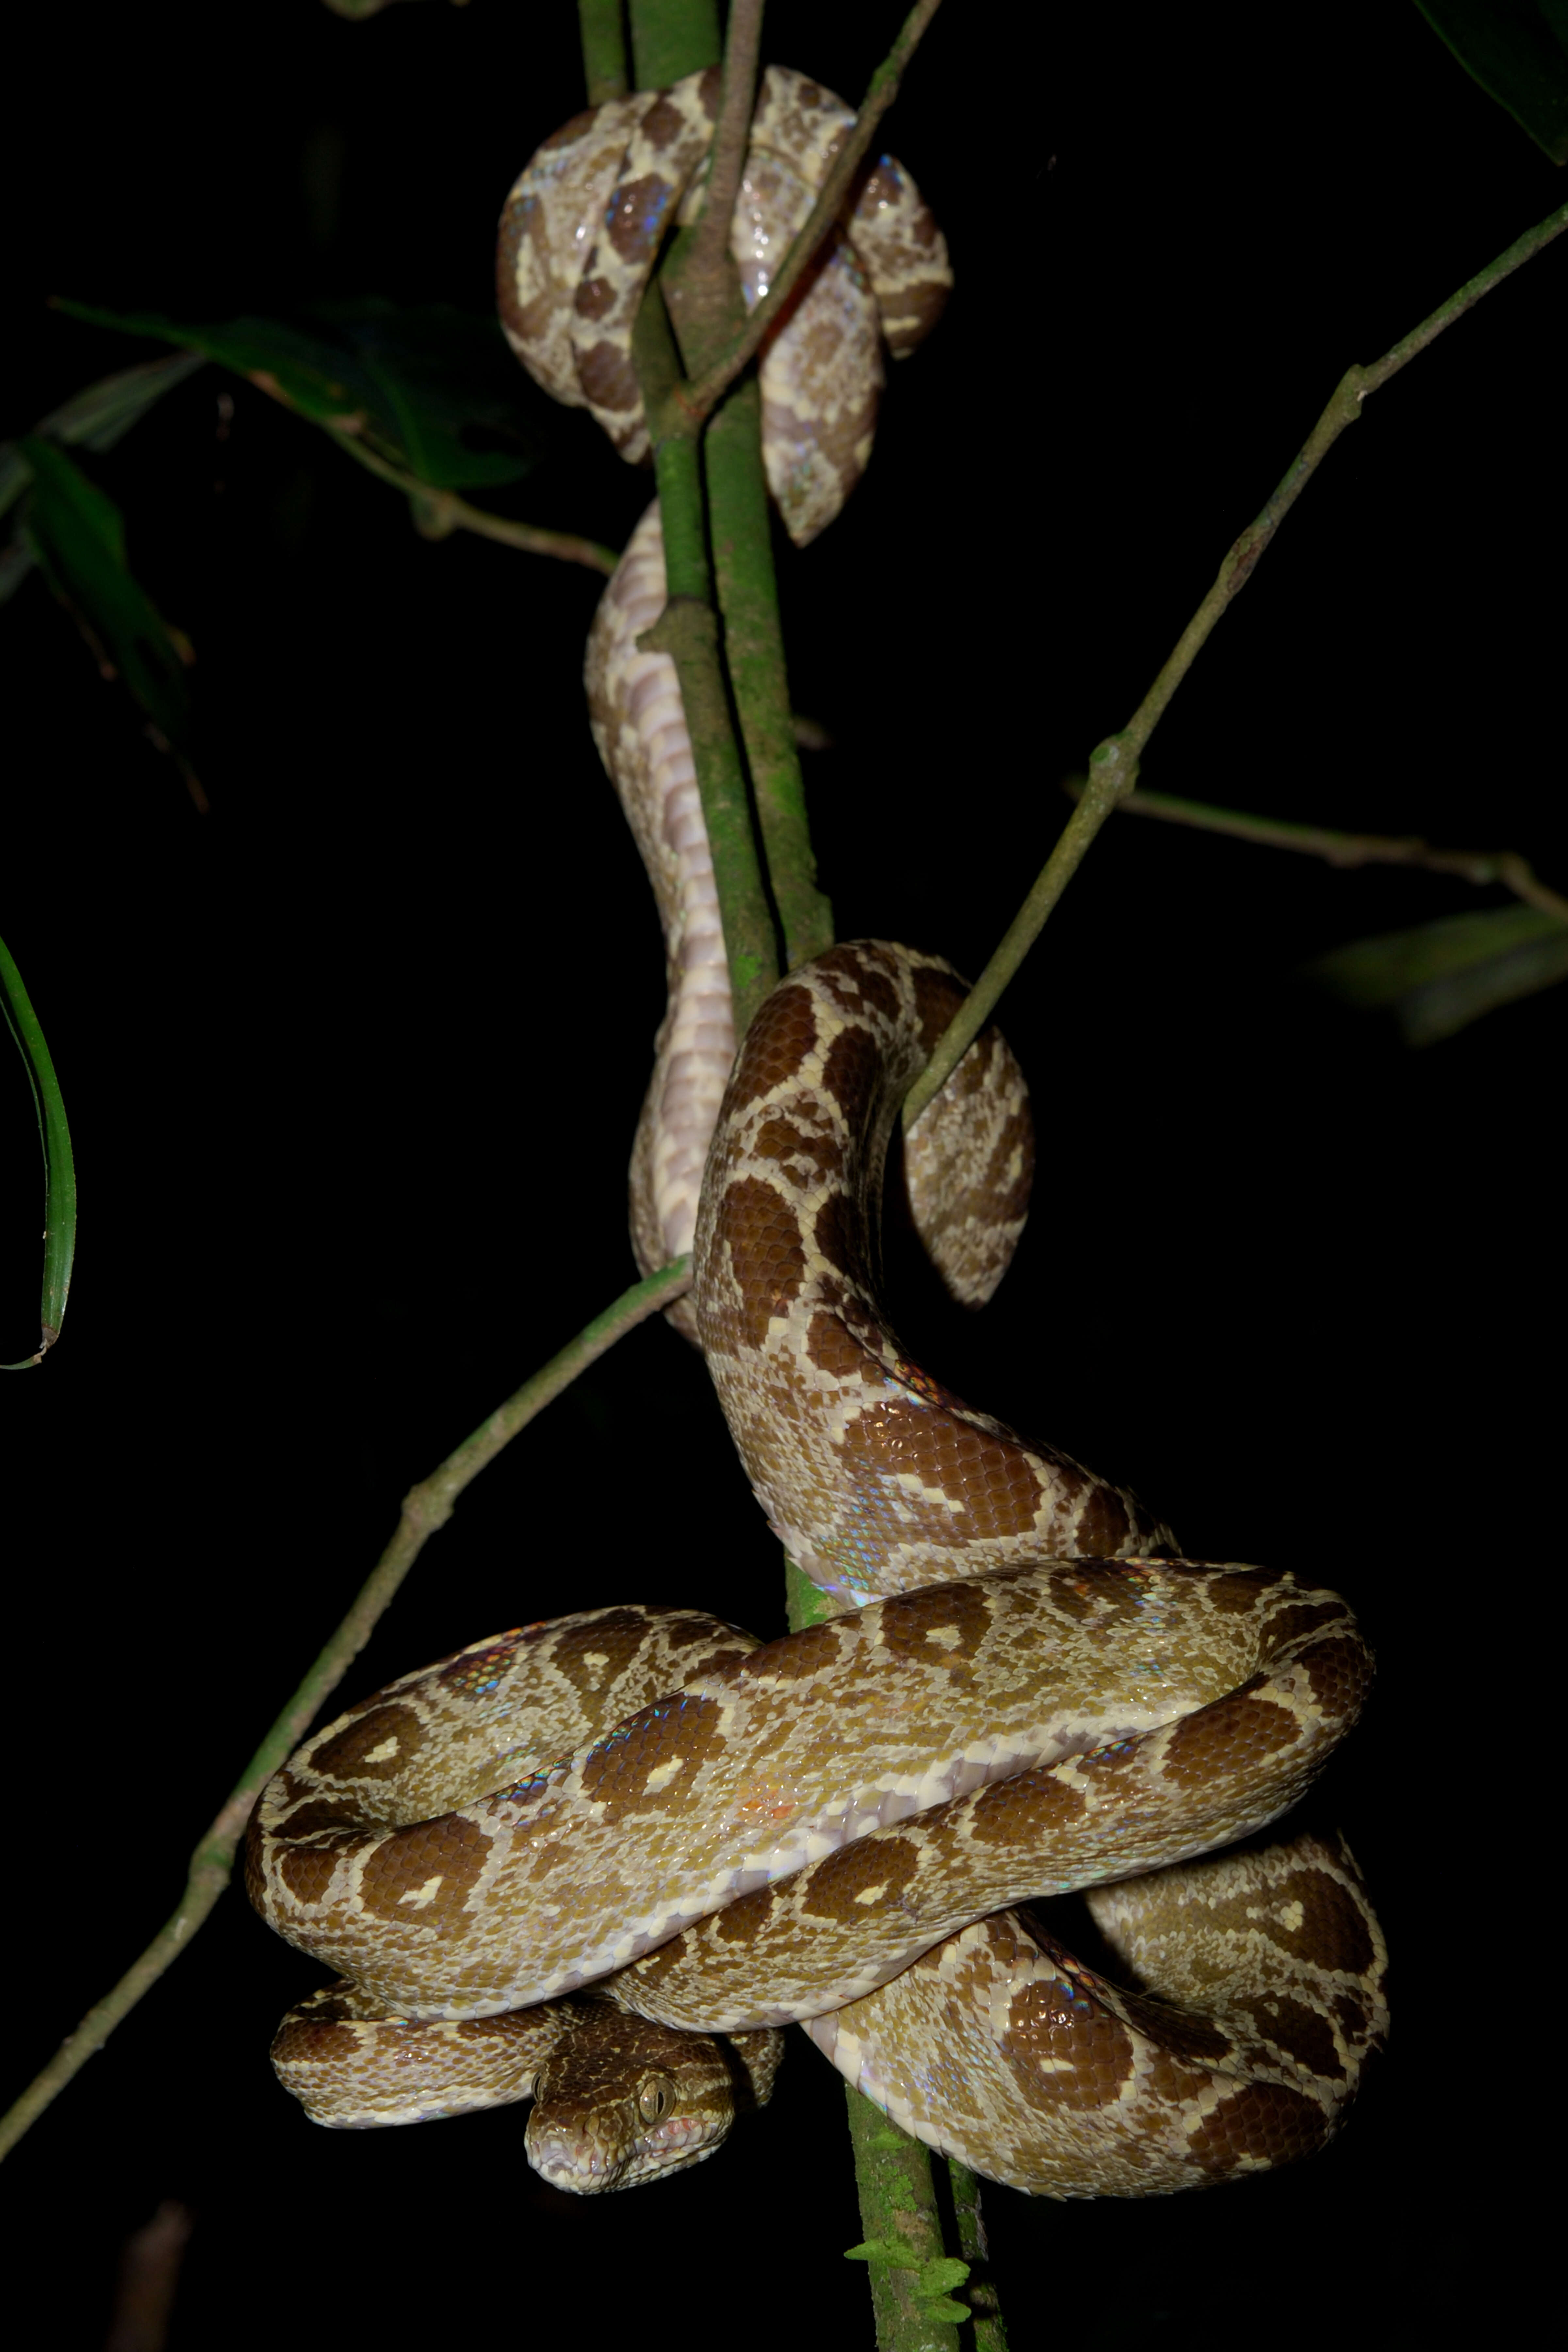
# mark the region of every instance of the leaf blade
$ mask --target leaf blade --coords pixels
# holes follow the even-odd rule
[[[190,736],[190,714],[182,659],[160,614],[127,564],[123,518],[116,506],[57,445],[30,435],[18,445],[34,473],[26,516],[29,544],[58,598],[75,614],[101,662],[121,678],[165,740],[183,752]]]
[[[0,993],[7,1023],[27,1071],[38,1122],[45,1172],[45,1250],[40,1310],[41,1336],[37,1354],[0,1369],[28,1369],[37,1365],[60,1335],[69,1292],[77,1231],[77,1189],[69,1128],[52,1058],[19,971],[4,941],[0,940]]]
[[[1416,0],[1416,5],[1436,33],[1479,86],[1509,113],[1557,165],[1568,164],[1568,0]]]
[[[1392,1013],[1407,1045],[1420,1046],[1440,1042],[1490,1012],[1568,979],[1568,925],[1547,911],[1518,905],[1463,914],[1349,943],[1305,967],[1305,976],[1352,1008]]]
[[[402,307],[374,296],[311,304],[305,326],[251,315],[216,322],[176,321],[157,311],[121,313],[59,297],[55,307],[94,323],[179,344],[227,367],[320,426],[363,436],[367,446],[438,489],[495,487],[519,478],[538,465],[553,423],[530,397],[494,320],[440,304]]]

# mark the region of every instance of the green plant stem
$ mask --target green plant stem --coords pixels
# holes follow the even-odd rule
[[[1136,763],[1126,761],[1120,740],[1112,739],[1096,750],[1082,794],[1026,900],[958,1013],[939,1040],[927,1067],[907,1095],[901,1116],[906,1133],[941,1087],[988,1019],[1104,822],[1123,799],[1136,775]]]
[[[1008,2352],[1008,2339],[991,2267],[989,2247],[981,2210],[982,2185],[976,2175],[952,2157],[948,2162],[960,2253],[971,2270],[965,2292],[972,2315],[974,2352]]]
[[[1371,366],[1348,369],[1295,461],[1258,517],[1227,550],[1216,579],[1125,729],[1095,748],[1083,793],[1030,895],[906,1099],[901,1118],[908,1131],[986,1022],[1101,824],[1135,788],[1142,753],[1185,675],[1232,601],[1246,584],[1285,517],[1338,437],[1361,415],[1363,403],[1480,299],[1568,227],[1568,203],[1518,239]]]
[[[1478,887],[1501,885],[1526,904],[1568,921],[1568,898],[1540,880],[1528,862],[1515,851],[1438,850],[1419,837],[1354,834],[1287,820],[1271,818],[1140,789],[1124,798],[1121,805],[1128,814],[1145,816],[1257,844],[1320,857],[1340,868],[1352,868],[1372,864],[1406,865],[1462,879]],[[1082,786],[1074,779],[1065,787],[1075,799]]]
[[[771,888],[789,969],[826,950],[835,938],[831,904],[818,888],[788,684],[761,443],[761,393],[753,374],[736,386],[710,422],[704,444],[704,471],[709,492],[713,560],[729,677],[742,736]]]
[[[924,2146],[893,2126],[884,2114],[852,2085],[845,2085],[867,2263],[879,2352],[958,2352],[957,2323],[947,2315],[945,2296],[936,2311],[923,2274],[946,2259],[928,2152]]]
[[[626,94],[629,88],[627,46],[624,29],[621,0],[577,0],[587,105],[592,109]]]
[[[0,2158],[4,2158],[185,1948],[207,1917],[228,1883],[235,1853],[259,1790],[297,1744],[363,1647],[427,1540],[449,1518],[461,1491],[536,1415],[622,1337],[689,1288],[690,1261],[683,1256],[626,1290],[531,1378],[404,1499],[397,1528],[363,1587],[275,1721],[191,1857],[185,1889],[176,1911],[125,1975],[90,2011],[0,2121]]]
[[[636,86],[638,90],[658,89],[720,59],[721,47],[717,0],[629,0],[628,13]]]
[[[742,751],[731,719],[729,690],[720,650],[720,623],[708,547],[700,425],[680,398],[680,363],[670,318],[664,304],[662,271],[642,303],[634,337],[634,361],[652,436],[665,550],[668,602],[658,620],[637,639],[640,649],[667,652],[675,662],[711,854],[738,1036],[779,976],[773,927],[752,822]]]
[[[515,522],[472,506],[454,493],[426,483],[366,448],[356,436],[328,425],[328,436],[346,454],[380,479],[403,492],[409,499],[416,526],[424,537],[438,540],[459,529],[520,550],[584,565],[606,576],[612,574],[619,559],[616,551],[588,539]]]

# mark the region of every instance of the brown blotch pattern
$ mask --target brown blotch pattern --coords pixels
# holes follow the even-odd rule
[[[705,1697],[681,1695],[640,1711],[594,1749],[581,1769],[581,1790],[587,1802],[604,1808],[603,1820],[613,1825],[646,1811],[665,1811],[679,1802],[681,1780],[688,1785],[716,1744],[722,1740],[721,1703]],[[649,1777],[678,1762],[679,1770],[650,1791]]]
[[[1052,1980],[1030,1982],[1011,1999],[998,2044],[1005,2056],[1032,2077],[1036,2098],[1078,2111],[1100,2109],[1116,2103],[1133,2069],[1134,2047],[1131,2032],[1111,2011],[1089,2000],[1070,1977],[1064,1975]]]
[[[766,1119],[758,1129],[752,1147],[756,1156],[776,1165],[797,1184],[817,1183],[840,1170],[842,1159],[841,1148],[831,1135],[810,1131],[784,1117]]]
[[[799,1294],[805,1278],[806,1257],[795,1214],[768,1183],[749,1176],[736,1181],[728,1190],[719,1236],[720,1246],[726,1245],[742,1301],[742,1327],[752,1345],[761,1346],[773,1316],[782,1316]]]
[[[627,1610],[602,1612],[593,1624],[573,1630],[561,1637],[552,1647],[552,1661],[557,1672],[587,1699],[612,1685],[634,1661],[647,1642],[647,1622],[637,1612]]]
[[[765,1024],[755,1019],[743,1043],[720,1119],[732,1121],[752,1106],[798,1075],[816,1044],[816,1031],[814,996],[805,988],[786,981],[767,999]]]
[[[331,1778],[348,1780],[388,1781],[402,1774],[425,1745],[425,1732],[414,1709],[395,1703],[374,1707],[345,1730],[314,1748],[311,1761],[316,1771]],[[378,1748],[388,1751],[377,1757]]]
[[[320,1903],[327,1894],[339,1857],[334,1851],[301,1847],[284,1849],[279,1860],[279,1873],[289,1893],[299,1904],[310,1908]]]
[[[810,1917],[853,1927],[865,1922],[873,1912],[896,1907],[900,1895],[920,1871],[920,1847],[911,1838],[898,1836],[854,1843],[826,1857],[813,1873],[808,1902]]]
[[[1234,1775],[1295,1744],[1300,1736],[1300,1720],[1289,1708],[1277,1701],[1243,1692],[1200,1710],[1178,1723],[1169,1734],[1164,1755],[1164,1775],[1175,1788],[1197,1791],[1216,1779],[1221,1766]],[[1254,1686],[1259,1687],[1265,1678],[1258,1676]]]
[[[963,1580],[933,1585],[886,1602],[879,1613],[879,1641],[892,1655],[916,1661],[939,1671],[951,1670],[975,1658],[993,1622],[985,1588]]]
[[[460,1916],[468,1895],[482,1873],[492,1841],[478,1825],[456,1814],[385,1832],[371,1848],[361,1876],[360,1896],[364,1908],[374,1916],[438,1933]],[[437,1882],[426,1900],[416,1905],[414,1899]]]

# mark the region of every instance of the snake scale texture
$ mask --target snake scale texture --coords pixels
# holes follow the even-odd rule
[[[338,1973],[283,2021],[273,2063],[315,2119],[347,2126],[405,2123],[531,2097],[529,2158],[549,2179],[582,2191],[631,2185],[711,2155],[738,2109],[765,2103],[790,2021],[905,2127],[991,2178],[1045,2196],[1142,2195],[1210,2184],[1309,2153],[1332,2136],[1386,2030],[1384,1942],[1352,1858],[1339,1838],[1258,1835],[1300,1798],[1360,1713],[1372,1664],[1348,1606],[1331,1591],[1253,1568],[1189,1561],[1131,1496],[951,1395],[906,1356],[879,1304],[878,1226],[883,1163],[900,1101],[965,992],[941,960],[883,941],[847,942],[786,976],[736,1048],[711,868],[673,664],[636,646],[665,599],[657,507],[639,524],[595,616],[586,667],[593,730],[647,863],[664,927],[670,994],[631,1167],[633,1247],[646,1271],[693,1247],[694,1290],[671,1317],[701,1348],[746,1471],[775,1531],[837,1613],[772,1643],[695,1612],[616,1605],[511,1631],[387,1685],[308,1740],[262,1792],[247,1843],[250,1895],[275,1928]],[[714,74],[580,115],[531,159],[502,217],[501,313],[519,356],[561,398],[587,404],[628,457],[647,450],[629,347],[634,314],[668,223],[689,214],[718,95]],[[936,315],[949,278],[939,236],[901,167],[882,158],[763,362],[766,470],[793,537],[822,528],[865,462],[880,382],[876,337],[908,349]],[[1026,1216],[1034,1150],[1022,1073],[994,1029],[981,1037],[910,1137],[904,1172],[915,1226],[952,1293],[979,1304],[1005,1271]],[[734,250],[753,300],[851,117],[818,85],[770,68],[736,214]],[[1119,1981],[1079,1961],[1026,1906],[1081,1889]]]

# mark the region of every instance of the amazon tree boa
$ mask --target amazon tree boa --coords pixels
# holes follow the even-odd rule
[[[1285,1574],[1189,1562],[1131,1496],[963,1404],[908,1360],[881,1312],[875,1278],[881,1166],[900,1102],[963,992],[938,960],[882,942],[848,943],[789,975],[760,1011],[736,1062],[718,910],[672,663],[635,646],[665,596],[656,509],[638,528],[596,616],[587,667],[594,730],[649,868],[665,928],[671,997],[633,1159],[633,1244],[646,1271],[695,1244],[695,1283],[682,1325],[701,1344],[742,1457],[775,1531],[840,1612],[816,1629],[768,1643],[694,1612],[612,1606],[502,1634],[375,1693],[309,1741],[262,1792],[247,1847],[251,1897],[278,1929],[342,1974],[283,2021],[273,2061],[316,2119],[348,2126],[400,2123],[533,2096],[528,2152],[545,2177],[579,2190],[628,2185],[711,2154],[736,2106],[764,2101],[790,2021],[903,2126],[994,2179],[1053,2197],[1170,2191],[1291,2159],[1331,2136],[1385,2027],[1383,1939],[1342,1841],[1256,1835],[1299,1798],[1359,1713],[1371,1664],[1346,1604]],[[502,220],[503,317],[524,361],[562,397],[586,401],[629,456],[647,445],[628,357],[637,298],[706,149],[716,75],[580,116],[534,157]],[[1022,1230],[1033,1160],[1025,1087],[1011,1054],[987,1031],[914,1131],[905,1170],[916,1226],[955,1296],[988,1297]],[[876,391],[832,394],[786,347],[826,280],[842,319],[868,194],[763,361],[768,476],[795,537],[829,519],[800,486],[847,483],[863,460]],[[770,69],[737,216],[736,259],[790,235],[847,112],[813,83]],[[1018,1904],[1078,1888],[1125,1985],[1085,1967]],[[904,219],[903,251],[941,254],[908,178],[886,158],[867,181]],[[814,406],[863,425],[797,463]],[[763,196],[787,163],[805,187]]]

